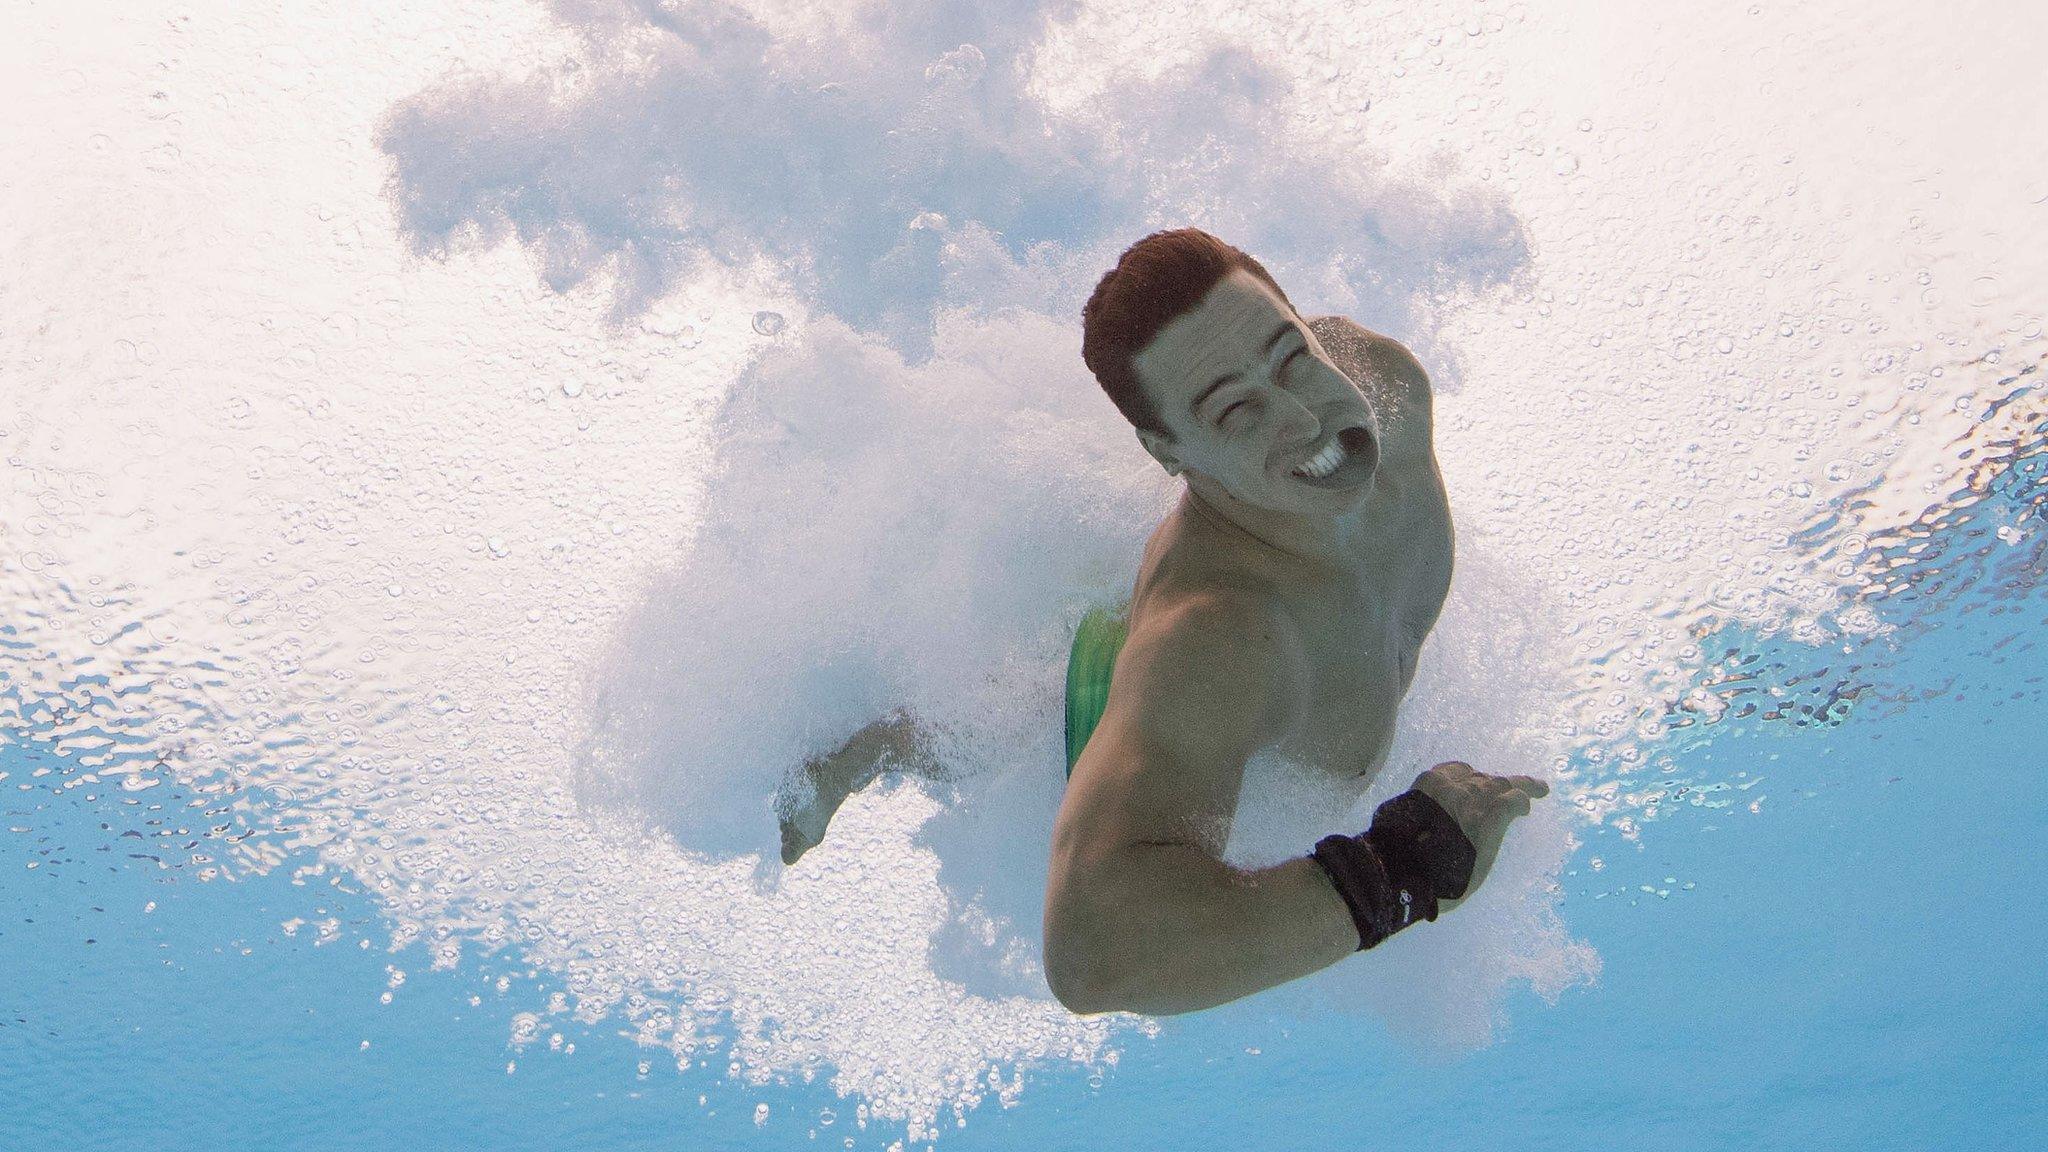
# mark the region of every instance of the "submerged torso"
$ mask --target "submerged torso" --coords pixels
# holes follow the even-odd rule
[[[1224,586],[1266,597],[1293,621],[1308,661],[1307,699],[1299,724],[1269,750],[1304,768],[1366,785],[1382,768],[1394,734],[1397,708],[1414,677],[1419,651],[1442,608],[1451,578],[1453,542],[1446,494],[1431,450],[1427,417],[1400,412],[1399,388],[1372,380],[1369,368],[1338,356],[1338,365],[1371,396],[1388,429],[1362,556],[1356,572],[1341,579],[1311,578],[1202,515],[1187,495],[1152,535],[1136,584],[1128,622],[1133,636],[1185,598]]]

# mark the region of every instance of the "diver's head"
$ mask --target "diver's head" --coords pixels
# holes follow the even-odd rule
[[[1332,362],[1278,285],[1254,258],[1198,229],[1182,229],[1150,235],[1125,252],[1117,267],[1104,277],[1084,309],[1083,358],[1134,428],[1143,447],[1172,475],[1185,475],[1189,487],[1212,502],[1315,515],[1341,511],[1364,498],[1378,464],[1378,422],[1364,395]]]

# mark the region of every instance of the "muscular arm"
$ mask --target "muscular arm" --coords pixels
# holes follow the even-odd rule
[[[1045,914],[1045,968],[1054,994],[1074,1012],[1131,1011],[1165,1015],[1211,1007],[1317,971],[1358,949],[1358,932],[1327,874],[1307,856],[1259,870],[1236,869],[1220,860],[1245,763],[1252,754],[1282,738],[1300,718],[1305,660],[1286,620],[1237,594],[1220,594],[1161,613],[1133,634],[1118,662],[1103,720],[1077,763],[1055,827]]]

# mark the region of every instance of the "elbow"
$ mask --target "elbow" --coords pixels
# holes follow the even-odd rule
[[[1086,976],[1055,976],[1052,969],[1048,967],[1048,982],[1055,999],[1070,1012],[1078,1016],[1130,1010],[1124,1002],[1124,998],[1116,994],[1113,986]]]
[[[1045,927],[1042,961],[1048,985],[1057,1002],[1078,1016],[1129,1010],[1126,979],[1120,974],[1113,958],[1113,949],[1104,947],[1105,935],[1049,909]]]
[[[1077,1015],[1092,1015],[1121,1009],[1115,985],[1105,968],[1072,942],[1048,933],[1043,953],[1043,963],[1048,985],[1055,999],[1069,1011]]]

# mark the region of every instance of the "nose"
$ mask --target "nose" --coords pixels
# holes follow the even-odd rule
[[[1278,394],[1283,418],[1280,425],[1282,442],[1292,445],[1307,444],[1319,436],[1321,431],[1320,420],[1299,399],[1290,393],[1281,390]]]

